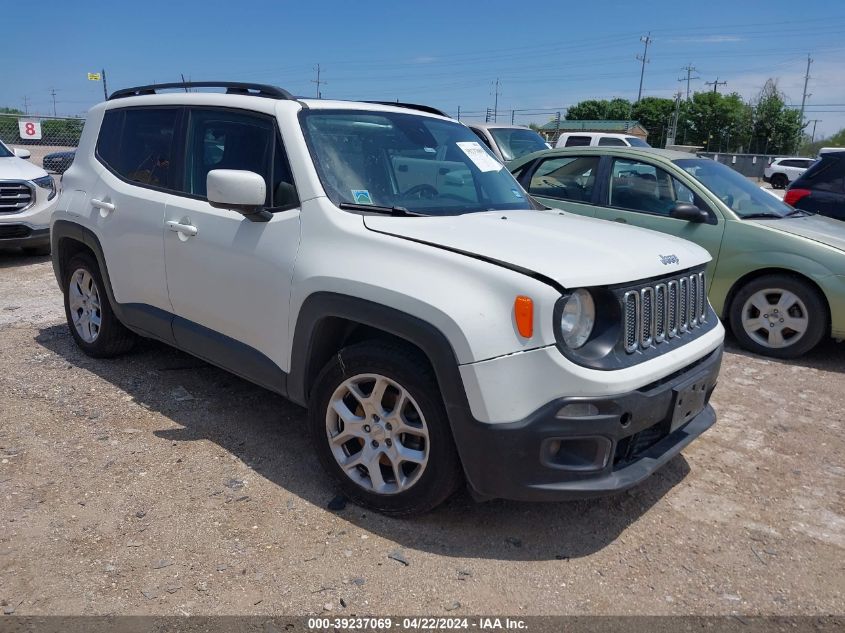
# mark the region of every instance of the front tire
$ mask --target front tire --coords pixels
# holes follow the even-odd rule
[[[824,336],[827,324],[827,311],[823,300],[815,289],[799,279],[785,275],[776,274],[763,276],[749,282],[738,291],[732,300],[729,314],[731,327],[740,345],[744,348],[757,354],[785,359],[797,358],[814,348]]]
[[[418,352],[401,345],[378,342],[365,342],[341,349],[317,376],[310,398],[309,421],[312,440],[320,461],[347,497],[358,504],[389,515],[406,516],[426,512],[445,501],[463,482],[460,464],[436,380],[427,362]]]
[[[85,354],[98,358],[114,357],[131,350],[137,337],[119,321],[110,304],[99,268],[93,257],[85,252],[72,256],[65,268],[64,293],[64,303],[68,326],[75,341]]]
[[[771,179],[771,184],[773,189],[784,189],[788,186],[789,182],[787,176],[783,174],[774,174]]]

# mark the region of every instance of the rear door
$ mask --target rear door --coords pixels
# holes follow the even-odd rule
[[[671,174],[666,170],[652,163],[628,158],[610,156],[610,169],[604,172],[601,190],[601,206],[597,207],[596,217],[670,234],[693,241],[707,250],[713,258],[708,267],[708,274],[711,281],[718,257],[724,230],[724,219],[710,207],[691,188],[682,174]],[[670,217],[671,209],[679,202],[694,204],[709,213],[709,222],[691,222]]]
[[[184,177],[182,191],[170,199],[164,212],[164,246],[169,294],[176,317],[172,326],[179,347],[277,391],[288,363],[288,313],[292,273],[300,239],[300,208],[285,149],[274,117],[260,113],[219,108],[186,108]],[[268,222],[253,222],[234,210],[211,207],[206,198],[206,178],[211,169],[249,170],[263,176],[267,187],[267,207],[273,214]]]
[[[105,113],[96,150],[97,161],[104,166],[80,214],[86,216],[100,239],[115,300],[124,306],[123,318],[133,326],[165,340],[171,340],[169,319],[171,307],[167,290],[164,257],[164,221],[165,207],[178,185],[178,172],[172,167],[178,160],[173,140],[183,114],[182,107],[142,107],[113,109]],[[83,199],[86,192],[78,192]]]

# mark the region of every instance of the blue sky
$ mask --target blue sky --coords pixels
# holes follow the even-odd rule
[[[282,86],[299,95],[314,96],[317,63],[322,67],[323,98],[403,100],[430,104],[455,114],[459,105],[465,119],[483,117],[485,109],[494,105],[493,82],[500,78],[499,120],[509,120],[515,108],[517,123],[546,122],[554,112],[585,98],[637,97],[641,36],[651,31],[643,94],[670,97],[685,85],[677,81],[688,63],[698,68],[692,90],[708,89],[704,81],[728,81],[720,90],[753,97],[769,77],[776,78],[792,103],[800,103],[808,52],[812,57],[807,119],[819,119],[816,136],[845,127],[845,3],[816,0],[796,4],[793,0],[632,3],[628,1],[550,2],[488,0],[484,3],[426,1],[288,2],[284,1],[146,0],[142,2],[41,0],[36,4],[17,1],[3,8],[3,36],[0,40],[0,106],[23,108],[25,95],[32,113],[52,114],[51,89],[55,89],[58,114],[80,114],[102,98],[102,84],[86,80],[86,73],[106,67],[109,90],[152,82],[178,81],[180,77],[265,82]]]

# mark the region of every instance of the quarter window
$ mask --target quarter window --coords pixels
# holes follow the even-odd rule
[[[566,147],[577,146],[589,146],[591,142],[591,137],[587,136],[569,136],[566,141],[565,145]]]
[[[176,175],[173,167],[174,132],[176,128],[179,108],[143,108],[141,109],[110,110],[105,115],[98,140],[97,153],[101,161],[120,176],[134,183],[168,189],[174,189]]]
[[[540,164],[531,179],[529,186],[529,193],[539,196],[587,203],[591,202],[599,160],[599,156],[584,156],[576,157],[569,156],[546,159]]]
[[[627,146],[626,142],[622,139],[613,137],[601,137],[598,142],[598,146]]]

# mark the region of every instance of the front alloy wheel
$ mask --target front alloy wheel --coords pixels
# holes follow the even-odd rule
[[[382,494],[395,494],[410,489],[419,479],[428,464],[429,439],[426,421],[417,404],[407,391],[395,381],[378,374],[359,374],[346,380],[334,391],[326,415],[326,434],[335,460],[349,478],[367,491]]]
[[[309,423],[313,445],[322,464],[346,496],[358,504],[387,514],[404,516],[426,512],[446,500],[463,482],[462,471],[436,378],[429,363],[419,350],[399,342],[365,341],[342,349],[335,353],[316,378],[310,391]]]

